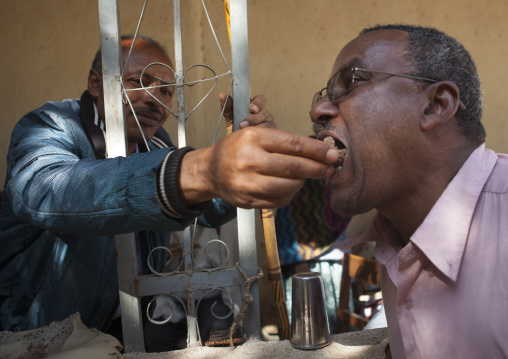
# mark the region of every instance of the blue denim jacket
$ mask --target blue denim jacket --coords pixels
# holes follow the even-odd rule
[[[0,329],[13,331],[37,328],[66,318],[78,310],[86,326],[102,329],[115,304],[118,294],[114,234],[142,231],[144,239],[142,243],[151,247],[167,242],[171,231],[183,230],[193,219],[170,219],[162,213],[157,199],[155,174],[164,158],[173,148],[158,149],[125,157],[98,160],[79,118],[80,100],[66,100],[61,102],[50,102],[24,116],[14,128],[7,158],[8,169],[0,213]],[[210,209],[201,216],[200,223],[209,226],[218,226],[234,218],[236,210],[217,198]],[[168,134],[161,129],[157,134],[170,140]]]

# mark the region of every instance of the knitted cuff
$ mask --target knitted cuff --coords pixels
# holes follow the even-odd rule
[[[164,160],[157,174],[157,191],[162,210],[165,215],[175,218],[194,218],[200,215],[211,206],[211,201],[207,201],[187,208],[183,203],[179,191],[179,172],[183,156],[187,153],[195,149],[187,146],[173,151],[168,154]]]

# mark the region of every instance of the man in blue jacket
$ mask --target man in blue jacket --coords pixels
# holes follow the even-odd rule
[[[114,238],[116,234],[135,232],[143,252],[167,242],[171,232],[182,230],[199,216],[201,224],[219,226],[235,216],[234,206],[246,208],[279,207],[286,205],[307,177],[321,178],[331,176],[338,154],[324,143],[301,136],[263,127],[274,127],[271,115],[264,110],[265,100],[261,95],[254,99],[242,126],[246,128],[207,148],[195,150],[189,147],[176,149],[162,126],[168,117],[175,86],[166,86],[174,80],[174,73],[166,66],[146,66],[153,63],[172,65],[170,59],[159,44],[150,39],[141,37],[134,41],[133,52],[128,55],[134,39],[128,37],[122,39],[123,62],[127,64],[124,74],[124,82],[127,93],[125,112],[129,157],[108,158],[105,142],[104,109],[100,55],[96,57],[88,78],[88,88],[79,100],[49,102],[24,116],[14,128],[7,157],[8,167],[5,189],[2,193],[0,224],[0,329],[14,331],[34,329],[65,318],[79,310],[83,324],[103,330],[116,310],[118,292]],[[231,117],[231,107],[225,113]]]

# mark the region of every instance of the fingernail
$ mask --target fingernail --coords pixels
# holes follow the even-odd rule
[[[251,112],[256,113],[260,112],[259,111],[259,109],[257,105],[251,104],[250,107]]]
[[[328,149],[326,157],[328,162],[333,163],[334,163],[338,160],[339,156],[339,152],[335,149]]]
[[[249,126],[249,122],[247,121],[241,121],[239,125],[240,128],[244,128]]]

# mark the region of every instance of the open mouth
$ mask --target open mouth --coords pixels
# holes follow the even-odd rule
[[[339,157],[337,161],[334,164],[336,173],[342,169],[342,165],[347,151],[343,143],[338,140],[337,140],[330,136],[327,136],[322,140],[326,143],[331,147],[335,148],[339,153]]]

